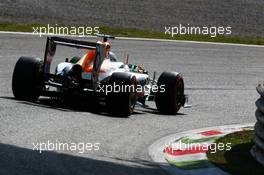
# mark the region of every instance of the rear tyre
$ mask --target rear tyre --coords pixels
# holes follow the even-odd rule
[[[184,105],[185,101],[184,90],[184,82],[182,77],[180,74],[173,72],[163,72],[159,78],[157,84],[159,88],[159,89],[155,97],[155,101],[158,111],[163,114],[171,115],[175,115],[179,111],[180,107]]]
[[[12,90],[15,97],[16,98],[22,100],[34,101],[37,100],[40,95],[41,85],[41,75],[42,63],[40,59],[39,58],[25,57],[20,57],[16,64],[13,72],[12,83]]]
[[[126,73],[117,72],[112,74],[109,81],[109,86],[110,84],[112,88],[112,92],[108,95],[107,96],[107,106],[109,114],[113,116],[126,117],[130,116],[133,112],[135,104],[137,100],[136,85],[136,77]],[[115,85],[117,87],[123,88],[123,90],[115,88],[115,92],[114,89]],[[135,88],[133,90],[132,86],[133,87]]]

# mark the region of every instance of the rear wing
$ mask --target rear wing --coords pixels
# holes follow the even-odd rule
[[[52,61],[56,51],[56,45],[60,45],[68,47],[72,47],[80,49],[84,49],[95,50],[95,55],[93,67],[92,76],[93,86],[95,89],[98,83],[98,78],[101,66],[104,59],[105,53],[106,51],[105,46],[99,43],[84,41],[77,40],[65,38],[57,37],[47,37],[46,47],[45,51],[44,60],[44,69],[43,73],[46,74],[50,74],[50,69]]]

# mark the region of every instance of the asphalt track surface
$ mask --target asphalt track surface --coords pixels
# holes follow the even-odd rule
[[[42,97],[39,102],[33,103],[17,100],[13,98],[11,87],[12,72],[17,59],[22,55],[42,57],[44,52],[45,38],[40,38],[36,36],[0,34],[0,42],[0,149],[0,174],[18,174],[22,175],[39,174],[92,174],[99,175],[103,174],[114,175],[125,174],[130,175],[167,174],[153,163],[148,154],[148,146],[161,137],[178,132],[205,127],[229,124],[254,122],[255,101],[258,97],[255,88],[258,83],[262,82],[264,73],[263,64],[263,47],[252,47],[193,43],[121,40],[113,40],[112,45],[113,49],[120,57],[125,52],[130,54],[130,62],[143,64],[151,72],[156,71],[160,73],[164,70],[182,72],[186,85],[186,92],[190,97],[190,102],[194,106],[190,109],[181,109],[177,116],[161,115],[154,110],[137,108],[134,114],[128,118],[121,118],[111,117],[104,114],[94,114],[85,109],[78,109],[61,104]],[[69,151],[51,151],[40,154],[33,150],[33,143],[44,142],[48,140],[64,142],[83,142],[100,143],[100,151],[87,151],[83,154]],[[63,56],[72,53],[68,52],[60,53]],[[150,103],[150,107],[154,108],[156,104]]]
[[[149,31],[152,30],[160,32],[165,32],[164,27],[181,25],[196,27],[194,26],[206,27],[215,26],[232,27],[232,35],[240,37],[264,37],[264,2],[260,0],[199,0],[138,0],[124,0],[120,1],[114,0],[65,0],[47,0],[43,1],[29,0],[0,0],[0,23],[19,23],[23,24],[27,23],[32,24],[32,23],[49,24],[53,25],[58,24],[62,24],[86,26],[112,26],[126,28],[135,28]]]

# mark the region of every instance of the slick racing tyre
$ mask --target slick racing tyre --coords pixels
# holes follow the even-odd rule
[[[122,72],[117,72],[112,74],[109,80],[109,86],[110,84],[113,88],[119,86],[121,88],[117,89],[113,89],[111,93],[107,95],[107,106],[109,114],[113,116],[123,117],[127,117],[131,115],[133,112],[135,104],[137,100],[137,94],[135,90],[136,84],[137,84],[135,76]],[[134,87],[134,89],[132,88],[124,88],[127,87]]]
[[[173,72],[163,72],[159,78],[157,84],[159,88],[159,89],[155,97],[155,101],[158,111],[163,114],[173,115],[177,113],[179,111],[180,107],[184,105],[185,101],[184,90],[184,82],[182,77],[180,74]]]
[[[41,78],[40,71],[41,73],[42,64],[41,60],[39,58],[25,57],[20,57],[16,64],[13,72],[12,83],[12,90],[15,97],[16,98],[22,100],[34,101],[37,100],[40,94],[41,86]]]

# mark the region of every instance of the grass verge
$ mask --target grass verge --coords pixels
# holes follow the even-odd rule
[[[264,38],[244,38],[240,37],[222,36],[223,35],[219,36],[213,38],[209,36],[205,35],[176,35],[173,37],[164,34],[164,32],[153,32],[142,30],[131,28],[106,27],[100,27],[100,32],[112,35],[119,37],[128,37],[149,38],[159,39],[178,40],[196,41],[215,42],[228,43],[249,44],[260,45],[264,45]],[[33,27],[39,27],[46,26],[48,25],[38,24],[19,24],[4,23],[0,24],[0,31],[4,31],[25,32],[33,32]],[[62,26],[67,26],[65,25],[59,25]]]
[[[215,153],[211,153],[210,149],[207,153],[207,156],[210,162],[211,162],[216,165],[216,166],[233,175],[246,175],[250,174],[259,175],[263,175],[264,173],[264,167],[254,160],[250,153],[250,150],[254,144],[252,141],[252,138],[254,134],[254,131],[249,130],[251,131],[243,131],[230,134],[217,140],[216,143],[223,143],[226,145],[227,143],[231,143],[232,150],[226,151],[227,150],[219,151],[219,150]]]

